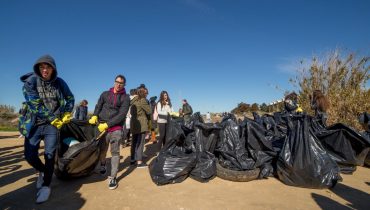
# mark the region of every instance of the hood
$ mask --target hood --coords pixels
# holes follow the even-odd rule
[[[34,72],[38,77],[42,79],[41,74],[40,76],[39,65],[42,63],[46,63],[53,67],[54,71],[53,73],[50,81],[54,81],[57,77],[57,70],[56,66],[55,61],[50,55],[45,55],[41,57],[36,61],[36,62],[33,67]]]

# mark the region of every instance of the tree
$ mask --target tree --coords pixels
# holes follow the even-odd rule
[[[253,103],[250,109],[251,112],[255,112],[259,110],[259,107],[257,103]]]
[[[369,61],[370,57],[363,56],[358,57],[354,54],[341,55],[338,49],[322,59],[318,58],[317,56],[313,57],[308,69],[303,68],[300,74],[290,81],[299,88],[299,101],[304,111],[314,114],[310,106],[310,96],[314,90],[321,90],[328,98],[331,105],[328,111],[328,123],[330,124],[338,122],[341,122],[353,127],[360,128],[357,117],[359,113],[366,111],[370,112],[370,93],[369,89],[366,85],[370,78],[369,72],[370,68]]]
[[[264,112],[269,112],[268,107],[266,103],[262,103],[260,106],[260,110]]]

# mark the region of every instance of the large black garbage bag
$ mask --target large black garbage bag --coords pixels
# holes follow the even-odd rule
[[[272,142],[270,141],[266,138],[268,131],[261,126],[257,123],[253,121],[246,119],[248,120],[245,120],[244,132],[243,133],[246,140],[246,147],[249,153],[250,157],[252,157],[255,161],[255,168],[262,166],[264,163],[271,162],[272,158],[276,158],[277,153],[274,150],[272,146]]]
[[[367,141],[368,142],[370,143],[370,131],[366,131],[362,133],[362,135]],[[370,152],[369,150],[368,154],[365,159],[364,165],[368,167],[370,167]]]
[[[255,161],[253,168],[260,168],[263,166],[264,170],[260,170],[265,174],[261,174],[260,178],[266,177],[272,174],[273,170],[271,164],[273,159],[277,159],[277,152],[273,148],[271,138],[267,135],[272,132],[270,132],[260,125],[252,120],[246,119],[243,123],[244,130],[243,135],[246,141],[246,147],[248,151],[248,155]]]
[[[241,138],[242,131],[239,125],[231,118],[224,118],[221,123],[222,129],[220,133],[220,139],[217,144],[215,151],[217,155],[220,165],[225,168],[238,171],[254,169],[255,161],[251,158],[248,157],[248,152],[245,146],[245,138]]]
[[[184,123],[184,127],[186,128],[182,128],[185,130],[186,136],[187,134],[187,130],[194,131],[195,129],[195,124],[201,122],[199,123],[204,123],[204,121],[200,113],[201,112],[197,112],[193,114],[188,122]]]
[[[185,147],[185,137],[184,133],[181,128],[181,124],[175,122],[170,120],[167,126],[168,130],[168,135],[166,138],[166,143],[164,147],[160,152],[156,158],[150,163],[149,167],[149,171],[152,179],[154,183],[158,185],[162,185],[172,183],[179,183],[186,179],[196,164],[197,158],[196,153],[191,150]]]
[[[324,147],[328,152],[332,159],[336,161],[340,167],[342,173],[351,173],[356,170],[356,166],[363,166],[364,162],[370,148],[370,144],[363,135],[351,128],[341,123],[337,123],[329,127],[324,131],[319,132],[316,134],[319,139]]]
[[[291,118],[293,126],[288,128],[288,136],[279,157],[277,164],[277,173],[280,180],[288,185],[311,188],[324,188],[333,187],[341,178],[339,174],[339,167],[330,157],[310,128],[308,116],[306,115],[299,117]]]
[[[73,120],[69,123],[64,125],[60,131],[60,137],[58,143],[58,148],[56,158],[56,162],[55,173],[58,178],[65,179],[76,177],[86,176],[92,173],[94,169],[99,161],[100,151],[100,146],[101,142],[95,139],[98,133],[96,126],[90,125],[87,121]],[[69,139],[73,139],[77,144],[69,146],[67,145],[65,140]],[[81,143],[77,143],[77,141]]]
[[[216,145],[220,138],[220,132],[222,128],[220,125],[213,123],[197,123],[195,126],[195,132],[196,138],[200,140],[199,144],[201,144],[202,149],[200,150],[205,151],[207,151],[211,153],[215,153],[214,152]]]
[[[219,138],[219,132],[221,127],[214,124],[197,123],[195,126],[195,137],[196,135],[195,143],[197,158],[197,162],[195,168],[191,171],[190,176],[194,179],[201,182],[207,182],[216,176],[216,160],[215,155],[210,152],[210,148],[214,148],[216,143]]]

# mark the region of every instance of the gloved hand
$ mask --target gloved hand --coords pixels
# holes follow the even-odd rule
[[[301,113],[303,112],[303,110],[299,105],[298,103],[297,106],[296,112]]]
[[[53,120],[50,124],[54,126],[58,129],[60,129],[62,127],[63,123],[59,118],[57,118]]]
[[[63,114],[62,121],[64,123],[69,123],[71,119],[71,113],[70,112],[66,112]]]
[[[108,127],[108,124],[106,123],[100,123],[98,126],[98,130],[101,132],[105,131]]]
[[[95,124],[93,125],[97,124],[98,120],[98,117],[96,116],[92,116],[89,121],[90,124]]]

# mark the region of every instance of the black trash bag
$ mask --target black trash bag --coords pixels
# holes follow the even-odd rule
[[[287,185],[310,188],[327,188],[334,187],[338,180],[341,180],[339,168],[335,162],[328,154],[310,128],[308,116],[304,115],[300,117],[295,117],[291,118],[293,126],[288,128],[288,137],[279,156],[277,164],[277,173],[280,180]]]
[[[370,144],[365,137],[358,132],[351,128],[341,123],[337,123],[329,127],[323,131],[317,133],[316,135],[333,160],[335,160],[341,169],[341,173],[351,173],[356,170],[356,166],[362,166],[368,153],[370,148]]]
[[[221,127],[213,124],[196,123],[195,128],[195,133],[196,139],[195,144],[197,156],[197,163],[195,167],[191,172],[190,177],[198,181],[203,182],[207,182],[216,176],[216,160],[215,155],[209,152],[209,148],[216,144],[219,131],[220,131]]]
[[[370,152],[369,150],[368,154],[365,159],[364,164],[365,166],[370,167]],[[370,144],[370,131],[364,131],[362,134],[362,136],[366,138],[366,139]]]
[[[220,133],[220,139],[216,146],[215,153],[218,159],[221,166],[227,169],[240,171],[245,170],[249,170],[254,169],[255,161],[251,158],[248,157],[248,152],[245,147],[245,138],[240,137],[242,132],[241,127],[231,118],[224,118],[221,124],[223,128]]]
[[[244,124],[244,130],[243,135],[245,139],[246,143],[246,147],[248,151],[249,157],[251,157],[255,162],[254,168],[260,168],[261,166],[272,162],[272,160],[277,158],[277,154],[274,150],[272,144],[273,143],[266,138],[268,131],[263,127],[257,123],[251,120],[247,119],[246,119],[243,124]]]
[[[195,126],[195,134],[197,139],[200,139],[200,142],[202,147],[202,151],[207,151],[211,153],[215,153],[214,152],[216,145],[220,138],[220,132],[222,128],[220,125],[213,123],[197,123]]]
[[[196,165],[197,157],[196,153],[191,150],[187,149],[184,145],[185,141],[185,136],[180,124],[170,120],[167,126],[168,130],[168,135],[166,138],[166,143],[163,148],[158,155],[149,165],[149,171],[152,179],[154,183],[158,185],[162,185],[172,183],[179,183],[185,180]]]
[[[194,131],[195,129],[195,124],[201,122],[199,123],[204,123],[204,121],[200,113],[201,112],[197,112],[193,114],[188,122],[185,122],[184,125],[185,128],[183,128],[186,132],[187,133],[188,128],[190,131]]]
[[[99,132],[97,131],[96,126],[91,125],[86,121],[76,120],[72,119],[70,123],[66,124],[61,128],[60,133],[60,137],[58,141],[58,146],[56,158],[56,162],[55,173],[58,178],[63,179],[86,176],[91,174],[94,170],[99,161],[100,151],[100,146],[101,142],[95,139]],[[67,145],[65,140],[71,138],[75,141],[80,142],[75,144],[70,146]]]
[[[261,125],[263,125],[263,121],[259,114],[255,112],[252,112],[253,117],[255,122]]]

